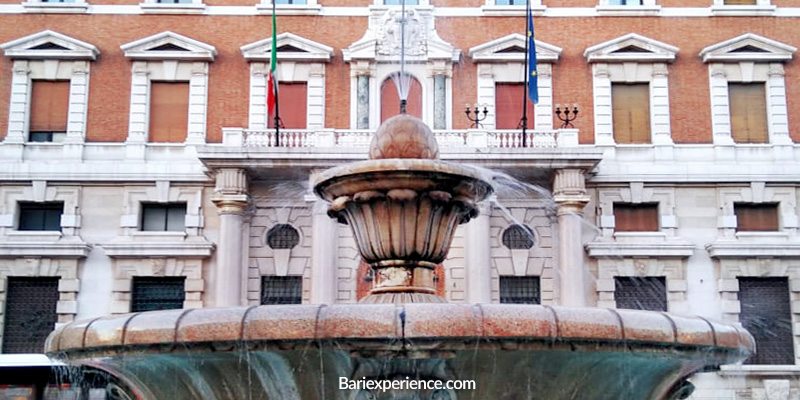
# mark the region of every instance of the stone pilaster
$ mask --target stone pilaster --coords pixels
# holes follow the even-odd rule
[[[328,204],[321,200],[317,200],[313,207],[312,237],[311,284],[310,303],[315,304],[333,304],[336,300],[338,284],[337,268],[338,232],[337,221],[327,215]]]
[[[216,182],[215,193],[212,199],[218,209],[220,216],[220,228],[217,252],[216,269],[212,274],[212,279],[214,306],[221,307],[242,305],[243,297],[242,283],[246,267],[247,254],[243,250],[243,240],[244,217],[249,201],[246,170],[238,168],[223,168],[216,171]]]
[[[587,307],[587,278],[583,264],[584,254],[582,239],[582,215],[584,206],[589,202],[589,197],[586,191],[584,170],[580,169],[561,169],[555,171],[553,187],[554,199],[558,206],[557,213],[558,219],[559,247],[558,252],[559,258],[560,304],[566,306]]]
[[[473,218],[466,226],[466,237],[465,243],[470,243],[465,248],[465,258],[467,270],[467,302],[475,304],[479,303],[486,304],[491,302],[491,278],[490,229],[491,205],[481,205],[479,217]]]

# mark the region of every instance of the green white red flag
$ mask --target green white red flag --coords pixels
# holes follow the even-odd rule
[[[274,1],[273,2],[272,25],[272,36],[270,64],[270,71],[268,77],[267,97],[268,113],[271,114],[275,112],[278,94],[278,83],[276,74],[277,60],[277,36],[276,19]]]

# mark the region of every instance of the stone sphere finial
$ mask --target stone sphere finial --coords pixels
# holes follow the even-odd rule
[[[370,145],[369,159],[387,159],[394,158],[417,159],[439,159],[439,153],[438,146],[432,131],[426,124],[419,119],[408,115],[401,114],[388,119],[379,127]]]

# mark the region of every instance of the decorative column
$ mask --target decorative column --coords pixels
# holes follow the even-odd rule
[[[566,306],[583,307],[587,306],[586,296],[587,288],[587,279],[584,264],[584,253],[582,241],[582,217],[583,209],[589,200],[585,187],[585,178],[583,169],[560,169],[555,171],[553,189],[554,199],[558,206],[557,212],[558,220],[559,247],[558,252],[559,258],[560,304]]]
[[[427,67],[429,76],[432,78],[433,88],[433,129],[447,129],[448,125],[447,120],[448,113],[447,106],[449,104],[447,100],[448,92],[448,80],[452,75],[452,65],[441,60],[438,60],[429,62]]]
[[[234,306],[240,306],[242,298],[242,288],[243,274],[246,268],[242,252],[243,244],[243,237],[242,232],[245,212],[249,201],[246,170],[239,168],[223,168],[216,171],[216,182],[215,193],[212,200],[218,208],[220,216],[220,229],[217,251],[216,269],[212,275],[214,299],[213,305],[217,307]]]
[[[327,215],[328,204],[321,200],[315,200],[313,207],[312,238],[311,283],[310,303],[315,304],[331,304],[335,302],[338,286],[337,248],[338,240],[338,230],[337,221]]]
[[[491,278],[490,229],[491,205],[479,205],[479,216],[473,219],[465,226],[466,230],[465,234],[466,238],[465,243],[470,243],[465,248],[465,258],[467,270],[467,302],[474,304],[478,303],[487,304],[491,302]]]
[[[355,77],[355,92],[356,103],[355,108],[356,112],[355,119],[355,125],[356,129],[369,129],[370,118],[369,117],[370,109],[369,105],[370,95],[370,77],[372,74],[372,67],[368,61],[359,61],[351,64],[351,77]]]

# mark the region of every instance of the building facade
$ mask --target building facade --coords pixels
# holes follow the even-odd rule
[[[298,303],[351,303],[363,296],[372,278],[359,256],[349,228],[329,218],[310,187],[315,175],[327,168],[364,158],[374,129],[398,110],[398,86],[408,99],[408,110],[434,129],[444,160],[493,169],[497,192],[478,217],[458,229],[451,251],[438,274],[439,292],[451,302],[515,302],[613,308],[641,308],[743,323],[756,337],[760,353],[746,364],[696,376],[693,399],[800,399],[800,319],[800,68],[794,58],[800,42],[800,5],[790,0],[532,0],[538,65],[539,103],[529,105],[527,134],[520,130],[525,69],[525,3],[517,0],[407,0],[405,15],[397,0],[277,0],[277,70],[282,127],[276,135],[274,117],[266,107],[271,57],[271,0],[63,0],[0,0],[0,285],[0,347],[3,352],[35,351],[57,323],[156,309]]]

